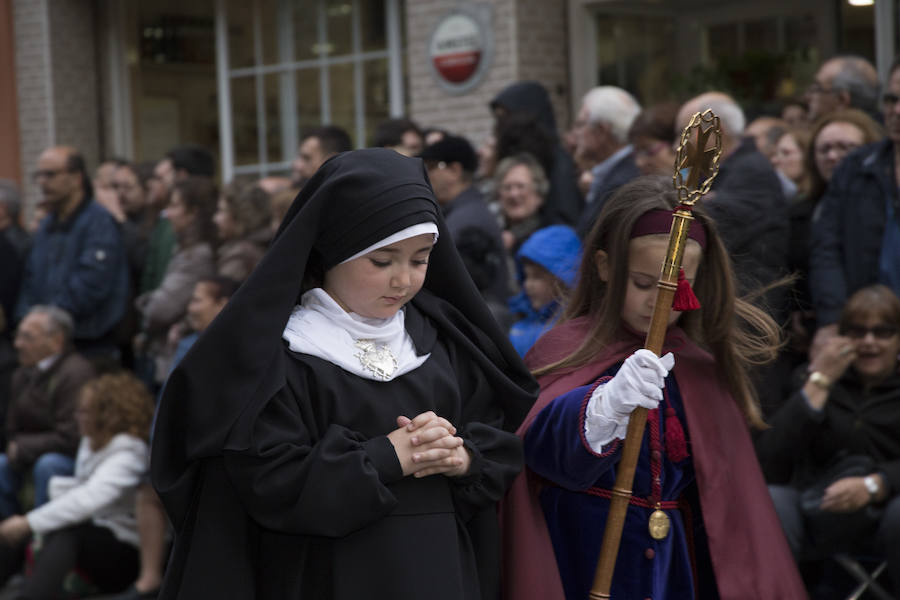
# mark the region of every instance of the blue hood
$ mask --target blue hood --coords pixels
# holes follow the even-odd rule
[[[577,275],[581,254],[581,242],[574,229],[564,225],[553,225],[535,231],[522,245],[516,255],[517,280],[521,284],[524,280],[524,271],[522,265],[522,259],[527,259],[543,267],[564,283],[570,290],[574,287]]]

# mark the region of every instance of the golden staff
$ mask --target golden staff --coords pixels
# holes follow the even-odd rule
[[[708,108],[704,113],[695,113],[683,131],[676,155],[673,181],[680,203],[674,211],[666,258],[662,265],[654,311],[644,347],[660,356],[676,289],[689,229],[692,219],[691,210],[698,200],[709,191],[712,182],[718,172],[722,141],[719,118]],[[632,493],[632,486],[647,417],[647,409],[638,406],[631,414],[614,486],[593,585],[589,596],[590,600],[609,599],[613,574],[628,506]],[[663,539],[669,531],[669,517],[658,507],[651,515],[648,526],[651,534],[655,539]],[[708,148],[711,134],[714,138],[712,147]],[[696,143],[690,140],[696,130]]]

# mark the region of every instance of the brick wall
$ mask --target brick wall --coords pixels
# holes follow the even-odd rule
[[[519,79],[538,80],[546,86],[553,102],[558,127],[562,130],[569,126],[569,87],[566,3],[550,0],[516,0],[516,24],[517,22]]]
[[[100,137],[94,21],[94,3],[90,0],[14,0],[13,7],[21,156],[25,197],[29,208],[38,199],[38,191],[27,175],[33,171],[38,156],[43,149],[55,144],[76,146],[83,153],[90,170],[97,165],[100,148]]]
[[[428,61],[429,36],[440,18],[460,4],[455,0],[418,0],[406,2],[406,33],[410,116],[423,126],[436,126],[464,135],[477,145],[490,134],[493,122],[487,103],[508,84],[525,79],[535,79],[547,86],[552,96],[556,110],[558,125],[565,127],[568,122],[565,3],[557,0],[489,0],[476,3],[490,8],[490,21],[494,39],[493,58],[488,71],[478,86],[464,95],[453,95],[444,90],[433,78]]]

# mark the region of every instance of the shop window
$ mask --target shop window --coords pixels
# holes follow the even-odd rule
[[[393,89],[389,83],[392,69],[402,70],[399,46],[388,39],[388,18],[398,19],[399,0],[260,0],[252,3],[241,0],[220,0],[227,30],[227,85],[222,85],[221,93],[230,93],[232,107],[224,132],[231,131],[233,165],[223,165],[223,169],[234,174],[262,175],[288,173],[303,129],[327,123],[345,128],[359,147],[366,146],[376,124],[390,115],[389,106],[402,105],[402,90]]]

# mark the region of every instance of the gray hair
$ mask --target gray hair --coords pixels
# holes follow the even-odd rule
[[[512,168],[521,165],[526,167],[529,171],[536,191],[542,199],[546,199],[549,189],[549,181],[543,168],[534,156],[529,153],[520,153],[515,155],[504,158],[498,165],[495,174],[496,189],[499,190],[503,180]]]
[[[46,316],[47,320],[45,328],[45,333],[49,335],[58,334],[62,335],[65,343],[70,342],[74,331],[74,322],[72,316],[66,311],[54,305],[35,305],[28,311],[27,315],[36,314],[41,314]]]
[[[851,107],[858,108],[872,114],[877,114],[879,108],[878,104],[879,98],[879,85],[877,80],[873,82],[868,76],[873,68],[864,58],[853,56],[835,57],[840,61],[840,69],[835,75],[830,83],[833,91],[845,91],[849,94]]]
[[[7,179],[0,179],[0,205],[4,206],[8,215],[13,222],[18,223],[21,209],[21,195],[18,187],[15,182]]]
[[[612,136],[621,143],[627,143],[629,130],[633,122],[641,111],[641,106],[632,95],[623,89],[613,86],[600,86],[592,89],[583,97],[583,105],[587,108],[589,124],[602,123],[609,125]]]
[[[721,97],[715,97],[707,102],[705,107],[710,109],[718,116],[726,134],[735,138],[742,136],[746,125],[746,117],[741,107],[732,99],[726,96]]]

